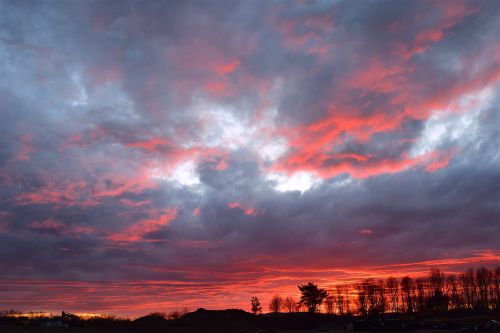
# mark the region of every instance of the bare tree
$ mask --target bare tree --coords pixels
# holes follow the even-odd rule
[[[387,304],[386,291],[385,284],[383,280],[379,280],[376,284],[375,295],[374,313],[378,314],[385,313],[387,308]]]
[[[461,309],[462,307],[460,295],[459,293],[457,280],[456,276],[452,274],[453,275],[448,275],[446,279],[446,292],[449,296],[450,300],[450,308],[455,310],[457,309]]]
[[[269,304],[269,310],[275,314],[278,315],[278,314],[282,308],[284,303],[284,301],[282,297],[278,295],[275,295],[271,300]]]
[[[171,320],[175,320],[180,318],[185,314],[178,310],[174,310],[163,316],[167,319]]]
[[[295,312],[305,312],[307,309],[305,305],[301,302],[300,301],[296,303]]]
[[[368,289],[365,283],[358,283],[356,286],[357,301],[358,313],[364,316],[368,314],[368,308],[369,310],[368,301]]]
[[[385,312],[386,305],[385,290],[384,283],[382,280],[376,281],[373,279],[367,279],[364,283],[366,295],[368,303],[368,313],[373,315],[377,315]]]
[[[168,314],[163,314],[164,319],[165,318],[171,320],[175,320],[180,318],[189,313],[189,309],[185,307],[180,310],[176,310],[166,313]],[[162,313],[159,313],[159,312],[155,314],[162,315]]]
[[[325,302],[325,312],[330,315],[331,315],[334,313],[335,301],[335,296],[331,295],[327,296],[324,302]]]
[[[295,311],[296,309],[296,303],[295,299],[290,296],[287,296],[284,300],[283,307],[284,305],[284,309],[286,309],[290,313]]]
[[[408,276],[402,277],[401,284],[402,297],[403,301],[404,309],[407,313],[411,313],[414,312],[414,302],[415,286],[413,280],[413,279]]]
[[[426,280],[422,278],[420,278],[415,280],[415,289],[416,291],[414,307],[416,312],[420,312],[424,311],[427,296],[426,293]]]
[[[426,308],[432,310],[437,310],[444,311],[448,309],[449,297],[445,294],[444,290],[445,282],[445,277],[443,273],[436,267],[432,267],[428,281],[429,281],[429,296],[426,302]]]
[[[346,313],[348,308],[349,296],[348,298],[349,287],[346,285],[337,285],[335,288],[335,292],[336,310],[339,315],[342,315]]]
[[[476,270],[476,272],[477,296],[478,294],[477,304],[478,309],[484,311],[489,308],[489,290],[493,280],[493,272],[486,268],[482,267]]]
[[[362,315],[377,315],[388,311],[392,312],[421,313],[425,311],[472,310],[476,312],[487,312],[500,310],[500,267],[495,270],[482,267],[477,269],[469,269],[461,275],[447,275],[434,266],[427,277],[415,279],[406,276],[401,279],[390,277],[385,280],[368,279],[352,285],[345,284],[337,285],[328,293],[323,289],[319,289],[315,284],[311,283],[298,287],[302,294],[301,301],[297,303],[290,297],[281,300],[280,310],[299,311],[305,307],[312,312],[316,312],[324,301],[323,309],[326,313],[343,315],[351,312],[350,300],[354,300],[355,304],[352,309]],[[276,304],[270,303],[270,310],[276,312]]]
[[[389,307],[391,312],[397,312],[399,307],[399,284],[397,279],[393,277],[389,277],[386,282],[387,293],[389,298]]]
[[[500,310],[500,267],[497,267],[494,274],[494,284],[493,288],[494,292],[495,303],[494,307],[497,311]]]
[[[474,272],[473,269],[469,269],[464,273],[459,275],[459,284],[462,291],[464,301],[466,309],[474,309],[476,305],[476,296],[477,292],[476,292]]]
[[[352,313],[351,308],[351,300],[352,286],[344,286],[343,289],[344,300],[343,303],[343,309],[344,309],[343,313],[347,314],[351,314]]]
[[[431,291],[431,295],[439,291],[442,295],[443,294],[445,278],[443,273],[436,267],[432,267],[431,270],[429,279]]]

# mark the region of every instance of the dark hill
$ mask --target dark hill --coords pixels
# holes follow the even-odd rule
[[[155,330],[157,329],[162,330],[168,327],[173,327],[173,321],[165,319],[164,315],[160,314],[151,314],[146,316],[140,317],[133,321],[133,326],[136,328],[141,328],[145,330]]]
[[[212,310],[198,309],[197,311],[186,314],[180,318],[167,320],[162,313],[148,315],[134,320],[131,328],[131,332],[147,332],[170,333],[252,333],[258,331],[257,327],[260,318],[254,315],[241,310],[232,309],[228,310]]]
[[[253,331],[253,329],[257,327],[258,318],[254,315],[239,309],[219,310],[212,310],[198,309],[197,311],[189,313],[180,318],[180,326],[201,332],[242,332]]]

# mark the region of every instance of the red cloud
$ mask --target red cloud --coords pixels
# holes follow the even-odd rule
[[[150,151],[156,151],[159,147],[172,144],[171,143],[171,141],[167,139],[163,138],[150,138],[150,139],[126,143],[126,146],[130,147],[139,148]]]
[[[239,208],[243,206],[238,202],[231,202],[227,204],[228,207],[233,209],[234,208]]]
[[[231,76],[235,74],[241,66],[241,53],[245,53],[245,50],[241,49],[237,53],[230,50],[226,50],[223,45],[218,46],[211,42],[209,36],[205,39],[194,38],[185,40],[174,49],[167,48],[165,54],[167,61],[175,64],[177,69],[182,72],[182,77],[175,82],[175,88],[180,95],[189,95],[198,90],[202,90],[214,96],[223,97],[234,94],[235,88],[231,80]]]
[[[125,172],[121,173],[115,173],[111,172],[101,174],[91,182],[85,179],[80,179],[79,174],[73,175],[76,180],[60,178],[55,178],[52,173],[44,172],[40,174],[40,179],[43,180],[42,186],[37,189],[30,192],[25,192],[16,196],[16,201],[18,205],[41,204],[53,204],[57,206],[92,206],[99,205],[104,198],[119,196],[125,193],[138,193],[143,191],[148,188],[153,188],[158,185],[151,180],[150,168],[147,164],[135,170],[133,177]]]
[[[34,137],[33,135],[24,135],[20,137],[21,144],[21,148],[13,159],[15,160],[22,161],[29,161],[31,158],[31,154],[35,152],[37,152],[36,151],[32,144]]]
[[[282,36],[282,42],[285,47],[295,52],[302,52],[308,54],[314,54],[319,55],[322,60],[326,60],[328,53],[334,44],[328,40],[327,36],[334,31],[334,26],[333,15],[330,13],[319,15],[311,15],[305,18],[297,19],[293,18],[289,19],[281,19],[269,18],[270,23],[275,26]]]
[[[152,218],[143,220],[134,224],[130,226],[122,232],[114,233],[111,234],[106,237],[109,240],[116,242],[129,242],[150,241],[144,239],[144,236],[150,233],[158,230],[162,227],[167,225],[176,218],[177,214],[177,208],[167,208],[159,211],[153,210],[150,213]]]
[[[130,207],[140,207],[149,205],[153,204],[151,200],[137,201],[133,201],[128,199],[120,199],[120,203],[125,206]]]
[[[431,173],[443,168],[447,167],[452,157],[452,154],[444,154],[446,155],[442,156],[435,160],[430,162],[425,168],[426,171]]]
[[[63,228],[64,226],[62,223],[53,219],[46,219],[48,220],[40,221],[36,221],[30,224],[30,228],[32,229],[41,230],[59,230]]]
[[[242,204],[238,202],[231,202],[227,204],[228,207],[232,209],[238,208],[242,210],[245,215],[251,216],[260,215],[264,213],[265,212],[261,209],[252,207]]]
[[[200,207],[196,207],[192,212],[192,215],[196,217],[199,217],[201,214],[201,209]]]
[[[413,71],[412,67],[408,64],[404,65],[400,65],[396,63],[385,63],[376,57],[372,57],[368,62],[361,65],[360,68],[347,78],[345,84],[348,87],[355,89],[362,89],[365,91],[373,91],[383,93],[389,93],[401,90],[401,84],[405,82],[405,78],[404,75]]]
[[[320,151],[313,151],[304,156],[299,156],[292,154],[273,167],[277,171],[284,172],[289,174],[299,171],[307,171],[312,172],[323,178],[331,178],[346,173],[355,178],[362,179],[382,174],[386,174],[397,173],[413,167],[422,166],[429,172],[433,172],[441,168],[446,167],[453,153],[436,151],[430,152],[423,155],[414,157],[404,156],[391,159],[385,158],[378,158],[372,154],[368,157],[349,154],[342,154],[338,155],[325,153]]]
[[[219,64],[215,64],[213,69],[217,74],[221,75],[225,75],[229,74],[233,72],[240,66],[240,62],[237,58],[226,63]]]
[[[456,1],[452,2],[448,2],[436,3],[437,7],[437,13],[440,14],[440,19],[428,26],[422,28],[415,36],[411,43],[412,44],[404,43],[395,44],[394,51],[405,60],[409,60],[413,56],[423,53],[430,47],[443,39],[447,30],[463,21],[468,16],[479,12],[479,8],[474,4],[461,1]],[[424,21],[425,17],[418,17],[416,24],[418,25],[420,21]],[[399,29],[404,28],[404,24],[400,23],[399,25]]]
[[[225,160],[222,159],[216,166],[216,170],[221,171],[222,171],[227,169],[229,165],[228,164]]]
[[[359,233],[363,235],[369,235],[373,234],[373,230],[365,228],[360,230],[359,229]]]
[[[342,145],[346,139],[354,140],[363,145],[370,143],[375,134],[395,132],[403,129],[401,125],[404,121],[412,119],[424,121],[432,114],[441,110],[455,110],[461,112],[475,108],[471,102],[466,106],[460,104],[460,98],[467,94],[473,93],[493,84],[500,78],[500,69],[498,57],[492,59],[490,55],[484,65],[476,57],[480,56],[485,57],[483,50],[464,61],[476,64],[474,73],[470,72],[471,66],[464,64],[464,74],[461,80],[452,85],[431,91],[421,83],[413,82],[412,74],[417,68],[408,67],[403,60],[384,61],[377,56],[372,58],[364,65],[342,79],[341,94],[335,104],[327,100],[323,102],[328,111],[326,116],[309,124],[280,129],[275,133],[285,137],[290,147],[289,153],[276,163],[271,169],[287,173],[291,173],[302,170],[314,172],[322,177],[331,177],[344,173],[348,173],[357,178],[364,178],[383,173],[393,173],[402,171],[415,166],[424,166],[429,173],[448,166],[450,159],[446,152],[435,152],[422,157],[412,158],[404,155],[387,158],[379,158],[370,153],[361,158],[344,156],[334,153],[336,147]],[[359,90],[362,95],[368,92],[386,93],[389,103],[385,109],[373,109],[367,114],[359,111],[359,107],[346,97],[352,94],[353,90]],[[431,33],[426,39],[437,39],[440,33]],[[473,8],[464,14],[473,13]],[[461,11],[455,10],[453,16]],[[464,17],[459,15],[456,20]],[[491,47],[492,51],[498,47]]]
[[[219,81],[208,81],[205,85],[205,90],[215,95],[222,96],[228,96],[232,94],[233,92],[231,87],[229,84],[222,80],[217,80]]]
[[[97,230],[95,228],[88,226],[78,226],[66,225],[60,221],[53,219],[48,219],[41,221],[36,221],[30,224],[29,227],[30,229],[41,232],[56,232],[61,233],[65,235],[70,235],[74,237],[78,237],[83,234],[88,234],[97,233]]]

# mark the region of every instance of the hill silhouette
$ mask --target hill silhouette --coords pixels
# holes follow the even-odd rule
[[[239,309],[217,310],[208,310],[201,308],[193,312],[188,313],[177,319],[167,319],[160,314],[152,314],[135,319],[132,324],[132,331],[143,332],[168,332],[183,333],[198,332],[202,333],[221,332],[256,332],[260,319],[254,315]]]
[[[259,326],[259,317],[239,309],[217,310],[208,310],[201,308],[185,315],[179,319],[181,326],[188,330],[185,332],[242,332],[251,331]]]

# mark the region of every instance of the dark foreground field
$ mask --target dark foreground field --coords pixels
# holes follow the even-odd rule
[[[351,332],[398,332],[435,333],[463,333],[500,332],[500,315],[477,316],[452,316],[434,315],[423,317],[412,317],[404,316],[394,317],[386,316],[374,318],[345,317],[341,318],[321,314],[311,315],[307,313],[293,313],[276,315],[264,315],[256,316],[241,310],[231,310],[213,311],[200,309],[173,320],[168,320],[160,315],[151,315],[139,318],[133,321],[116,319],[70,320],[66,321],[43,319],[35,319],[25,320],[21,319],[0,321],[0,333],[62,332],[73,333],[104,333],[108,332],[141,333],[155,332],[162,333],[274,333]],[[67,327],[44,327],[49,324],[69,326]]]
[[[205,329],[192,330],[157,331],[160,332],[199,333],[211,332],[216,333],[223,332],[246,333],[321,333],[319,332],[328,333],[348,333],[353,332],[348,330],[324,330],[316,328],[299,330],[273,329],[245,328],[241,328],[233,331],[203,330]],[[97,333],[120,332],[131,332],[127,330],[122,331],[118,330],[110,330],[94,328],[43,328],[33,328],[11,327],[1,327],[0,333],[20,333],[49,332],[82,333]],[[459,333],[464,332],[460,329],[432,329],[420,330],[411,331],[417,333]],[[367,331],[355,331],[361,333],[370,333]],[[404,332],[392,331],[392,333],[406,333]],[[137,333],[141,331],[133,331]]]

